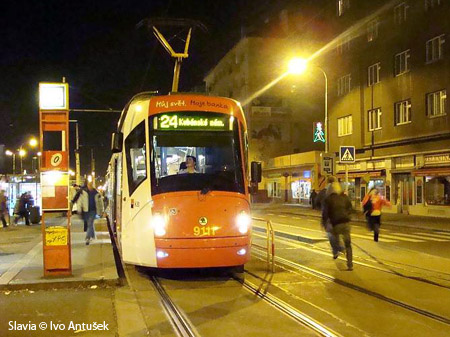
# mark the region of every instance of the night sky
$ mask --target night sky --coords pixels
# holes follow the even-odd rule
[[[167,93],[171,88],[173,61],[152,34],[145,29],[135,27],[142,19],[161,17],[199,19],[208,29],[208,33],[195,29],[191,41],[189,59],[183,63],[179,91],[187,91],[202,83],[203,77],[239,39],[242,25],[248,15],[246,11],[249,1],[228,0],[200,1],[159,1],[155,0],[139,1],[30,1],[7,0],[2,2],[1,18],[0,89],[0,143],[11,149],[16,148],[31,135],[38,135],[38,82],[60,81],[65,77],[70,86],[70,109],[110,109],[121,110],[131,97],[138,92],[152,90]],[[114,130],[119,113],[75,113],[69,117],[80,121],[80,139],[82,155],[82,175],[90,170],[90,151],[94,148],[97,174],[103,175],[110,155],[110,135]],[[73,130],[70,141],[73,150],[75,142]],[[26,166],[31,166],[29,157]]]

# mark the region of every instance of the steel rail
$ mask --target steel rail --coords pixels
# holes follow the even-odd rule
[[[333,277],[317,270],[304,266],[292,261],[290,261],[278,256],[274,259],[280,264],[308,273],[324,280],[336,283],[347,288],[352,289],[359,292],[364,294],[384,301],[402,308],[437,321],[450,325],[450,319],[446,317],[438,315],[423,309],[418,308],[400,301],[393,299],[381,294],[359,286],[350,283]]]
[[[406,275],[391,269],[382,268],[369,264],[374,261],[362,257],[358,259],[367,262],[355,261],[352,262],[369,268],[400,277],[421,282],[448,289],[450,289],[450,286],[431,280],[425,278]],[[450,275],[450,274],[442,271],[437,271],[412,265],[403,263],[397,263],[393,261],[386,261],[380,261],[385,267],[394,268],[403,272],[414,273],[414,271],[405,267],[408,267],[422,271],[433,273],[429,277],[447,282],[450,281],[449,279],[441,275]],[[292,236],[289,233],[280,231],[275,231],[276,240],[285,240],[300,245],[303,249],[305,244],[310,245],[310,243],[302,241]],[[312,247],[307,248],[312,251],[317,251],[321,253],[329,251],[312,245]],[[364,251],[358,244],[352,242],[353,245]],[[252,244],[256,247],[260,248],[261,246],[256,244]],[[301,235],[294,235],[301,238]],[[284,233],[287,235],[282,235],[279,233]],[[257,227],[255,228],[264,229],[261,227]]]
[[[342,337],[338,333],[334,332],[317,322],[313,319],[305,314],[301,313],[290,305],[275,296],[268,293],[264,293],[259,290],[257,286],[247,280],[243,281],[244,280],[237,279],[237,281],[241,283],[246,290],[257,296],[267,302],[274,307],[299,323],[311,329],[321,336],[332,337]]]
[[[191,323],[186,319],[182,313],[178,308],[164,289],[157,277],[153,276],[152,275],[151,280],[153,285],[161,298],[161,302],[179,336],[186,337],[194,337],[201,336],[194,329]]]

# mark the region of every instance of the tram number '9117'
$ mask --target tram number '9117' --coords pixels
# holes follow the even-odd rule
[[[194,229],[194,236],[212,236],[216,235],[216,231],[220,228],[217,227],[203,226],[195,226]]]

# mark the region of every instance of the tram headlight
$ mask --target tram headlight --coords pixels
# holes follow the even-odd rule
[[[156,214],[154,214],[151,221],[154,232],[156,236],[164,236],[166,233],[166,222],[164,216],[158,213]]]
[[[249,215],[244,211],[243,210],[236,218],[236,224],[240,233],[242,234],[246,234],[248,231],[250,225],[251,219]]]

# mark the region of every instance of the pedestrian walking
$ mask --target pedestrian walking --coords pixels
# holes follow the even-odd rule
[[[315,190],[316,189],[312,189],[312,190],[310,194],[310,200],[311,208],[314,209],[316,208],[316,202],[317,194]]]
[[[82,190],[78,199],[77,206],[78,209],[83,211],[84,217],[87,223],[86,239],[86,245],[89,245],[91,240],[95,239],[95,235],[94,222],[97,215],[102,217],[103,211],[103,201],[100,193],[96,190],[90,181],[87,185],[87,189],[82,189]]]
[[[26,192],[24,192],[16,202],[15,209],[16,216],[14,220],[15,224],[16,225],[21,218],[25,218],[25,223],[28,227],[29,226],[31,225],[29,219],[29,210],[31,207],[33,202],[31,196]]]
[[[363,208],[366,214],[369,229],[374,232],[374,241],[378,242],[379,237],[379,233],[381,225],[381,212],[383,206],[391,207],[391,203],[381,196],[378,189],[372,188],[369,192],[364,198],[362,202]]]
[[[330,175],[330,176],[327,177],[327,184],[325,188],[319,191],[319,192],[316,196],[315,201],[315,205],[318,210],[322,209],[324,201],[327,195],[327,192],[328,188],[332,183],[337,181],[335,177]]]
[[[337,259],[339,252],[343,251],[343,249],[340,245],[340,236],[342,236],[345,247],[348,270],[353,270],[352,253],[350,230],[350,215],[352,211],[352,207],[349,197],[342,192],[342,188],[338,182],[333,182],[327,189],[327,194],[323,203],[322,212],[322,223],[327,233],[333,253],[333,259]]]
[[[6,216],[8,213],[7,202],[7,198],[4,190],[1,190],[0,193],[0,218],[2,222],[3,228],[6,228],[7,226]]]
[[[80,216],[82,217],[83,221],[84,228],[84,232],[86,232],[88,226],[87,221],[82,209],[80,209],[78,205],[78,201],[83,191],[87,191],[87,183],[84,183],[82,187],[75,185],[76,192],[74,196],[71,200],[72,207],[71,209],[73,212],[76,207],[76,213],[81,215]]]

